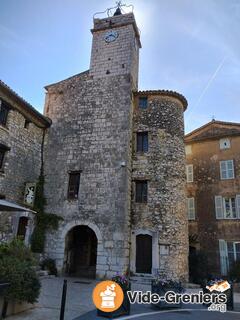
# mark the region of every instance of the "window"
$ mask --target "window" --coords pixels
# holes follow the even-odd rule
[[[188,220],[195,220],[195,201],[193,197],[189,198],[187,198],[187,208],[188,216]]]
[[[30,128],[29,127],[30,121],[26,119],[25,118],[24,127],[26,129]]]
[[[4,159],[6,151],[8,151],[11,149],[6,146],[0,143],[0,170],[3,169]]]
[[[231,179],[235,178],[234,177],[234,169],[233,160],[227,160],[225,161],[220,161],[220,176],[222,180]]]
[[[1,100],[0,101],[0,125],[4,125],[5,126],[7,122],[7,118],[9,110],[9,108],[7,104]]]
[[[232,267],[235,261],[240,261],[240,241],[228,241],[221,239],[219,241],[219,250],[220,258],[221,274],[223,275],[227,275],[227,274]]]
[[[186,166],[186,172],[187,182],[190,183],[188,182],[193,182],[193,165],[191,164],[187,165]]]
[[[230,140],[226,138],[224,139],[220,139],[219,142],[221,151],[223,149],[229,149],[231,147],[230,142]]]
[[[215,196],[215,206],[216,218],[219,219],[233,219],[240,218],[240,195],[236,195],[236,197],[229,197]]]
[[[138,105],[140,109],[147,109],[148,103],[148,98],[146,97],[139,97],[139,101],[138,99],[139,104]]]
[[[69,172],[69,178],[68,195],[68,199],[77,199],[78,197],[79,188],[80,180],[80,173],[79,171]]]
[[[146,132],[139,132],[141,133],[137,133],[137,152],[147,152],[148,150],[148,133]]]
[[[141,203],[147,203],[148,188],[148,184],[147,181],[136,181],[136,199],[135,197],[136,202]]]
[[[185,154],[188,155],[192,154],[192,146],[190,145],[186,145],[185,148]]]

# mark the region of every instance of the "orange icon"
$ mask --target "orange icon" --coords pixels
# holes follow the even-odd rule
[[[93,301],[97,309],[98,309],[105,312],[112,312],[116,310],[122,305],[124,297],[123,291],[121,287],[116,282],[112,281],[102,281],[94,288],[92,296]]]

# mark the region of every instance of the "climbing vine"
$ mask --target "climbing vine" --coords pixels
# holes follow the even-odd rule
[[[46,236],[46,231],[50,229],[56,230],[58,227],[59,221],[64,219],[56,214],[45,213],[44,209],[46,204],[46,200],[44,196],[44,175],[41,171],[36,187],[36,192],[34,205],[33,209],[36,213],[35,218],[35,227],[31,239],[31,247],[32,251],[38,253],[42,253],[44,249],[45,242]]]

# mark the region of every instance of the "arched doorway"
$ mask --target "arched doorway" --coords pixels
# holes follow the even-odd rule
[[[23,240],[25,240],[27,228],[29,220],[29,218],[24,216],[20,217],[19,219],[17,233],[17,237],[19,237]]]
[[[140,234],[136,236],[136,272],[139,273],[146,273],[151,274],[152,272],[152,236],[147,234]]]
[[[69,275],[83,277],[91,278],[95,278],[96,274],[97,247],[97,238],[95,233],[92,229],[87,226],[75,226],[67,233],[65,241],[65,272]]]

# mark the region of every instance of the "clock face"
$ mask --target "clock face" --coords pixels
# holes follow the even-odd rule
[[[116,31],[110,30],[112,31],[109,31],[105,34],[104,39],[107,43],[109,43],[116,40],[118,36],[118,32]]]

